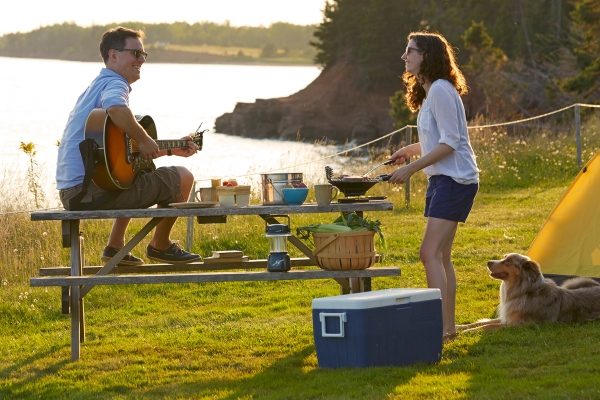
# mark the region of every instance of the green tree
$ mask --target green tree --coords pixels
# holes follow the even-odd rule
[[[396,121],[393,125],[397,128],[401,128],[407,125],[416,125],[417,115],[418,114],[411,112],[406,103],[405,95],[405,91],[397,91],[390,99],[390,107],[391,105],[390,116]]]
[[[27,33],[19,33],[7,34],[0,37],[0,56],[44,58],[53,58],[82,61],[100,61],[98,45],[102,33],[112,27],[119,25],[145,30],[147,45],[159,42],[186,45],[207,45],[261,48],[270,43],[277,48],[286,48],[310,54],[312,50],[309,42],[316,27],[312,25],[303,26],[286,23],[275,23],[268,27],[232,27],[228,23],[220,24],[208,22],[189,24],[185,22],[150,24],[131,21],[117,24],[99,25],[84,28],[72,23],[57,24],[40,28]]]
[[[262,48],[261,57],[264,58],[272,58],[277,56],[277,49],[274,44],[270,43],[268,43]]]
[[[600,2],[596,0],[578,0],[574,2],[574,9],[571,13],[573,20],[573,32],[575,37],[579,39],[579,45],[574,49],[574,53],[582,70],[579,74],[565,80],[561,87],[568,92],[581,93],[586,97],[598,89],[600,84],[600,42],[598,39],[600,36]]]

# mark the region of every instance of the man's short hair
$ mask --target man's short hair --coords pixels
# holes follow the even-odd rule
[[[109,58],[108,53],[110,49],[121,49],[125,47],[126,43],[126,39],[129,37],[142,39],[146,38],[144,33],[141,29],[139,31],[119,26],[118,27],[110,29],[103,34],[100,44],[100,52],[105,64]]]

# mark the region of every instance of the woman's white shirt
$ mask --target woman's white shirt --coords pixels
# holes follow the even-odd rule
[[[431,86],[428,94],[419,111],[417,121],[418,133],[421,146],[421,157],[429,152],[439,143],[444,143],[455,150],[443,159],[423,169],[424,173],[429,177],[436,175],[445,175],[462,184],[471,184],[479,182],[479,174],[474,153],[469,140],[464,107],[461,99],[457,91],[449,81],[442,79],[437,79]]]

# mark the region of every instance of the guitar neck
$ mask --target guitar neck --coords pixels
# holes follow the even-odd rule
[[[164,150],[176,148],[187,148],[188,146],[187,141],[185,140],[156,140],[157,145],[159,146],[159,150]]]

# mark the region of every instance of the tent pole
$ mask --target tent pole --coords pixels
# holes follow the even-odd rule
[[[577,161],[579,169],[583,168],[582,167],[582,153],[581,144],[580,121],[580,108],[579,104],[574,105],[575,121],[576,144],[577,156]]]

